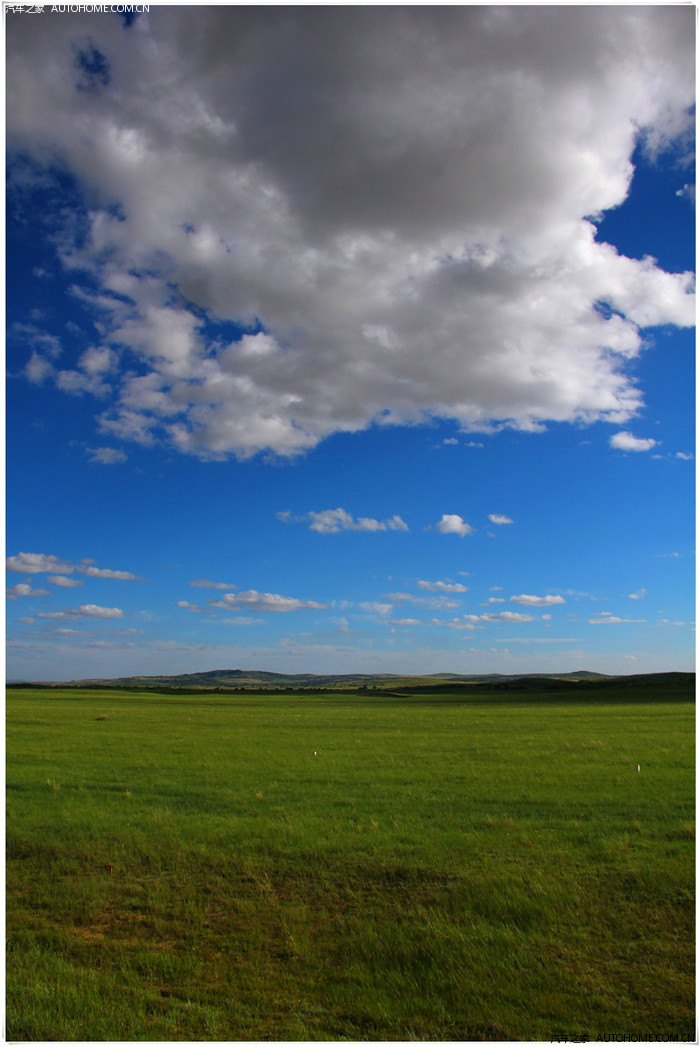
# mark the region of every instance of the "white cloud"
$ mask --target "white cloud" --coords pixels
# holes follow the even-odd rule
[[[622,431],[612,435],[609,442],[611,447],[625,451],[643,452],[649,450],[657,445],[657,441],[651,438],[638,438],[628,431]]]
[[[538,644],[577,643],[579,639],[571,637],[563,637],[559,638],[551,637],[510,637],[503,638],[503,642],[509,643]]]
[[[80,563],[76,564],[61,559],[53,555],[20,552],[16,556],[6,557],[6,571],[26,574],[43,573],[50,573],[54,575],[49,580],[58,586],[69,587],[77,586],[84,583],[77,580],[69,579],[62,576],[77,572],[89,578],[95,578],[133,581],[142,579],[131,572],[96,567],[91,559],[83,559]]]
[[[329,509],[318,512],[312,511],[294,518],[299,521],[310,521],[309,529],[323,534],[336,533],[347,530],[356,531],[375,532],[391,530],[407,532],[409,528],[400,516],[396,515],[383,521],[372,518],[360,517],[356,519],[343,508],[339,507],[335,509]],[[290,522],[292,518],[290,511],[278,512],[276,517],[284,522]]]
[[[94,578],[120,580],[128,581],[135,580],[139,580],[137,576],[131,572],[120,570],[116,570],[79,565],[75,569],[89,578]]]
[[[450,609],[459,607],[459,603],[451,596],[445,595],[429,597],[419,596],[410,593],[400,592],[384,594],[386,598],[395,602],[408,602],[416,606],[420,606],[438,610],[441,609]]]
[[[488,612],[480,615],[474,615],[470,614],[464,616],[467,621],[475,623],[480,622],[507,622],[514,623],[529,622],[534,620],[533,616],[523,613],[507,611],[492,613]]]
[[[25,368],[25,374],[29,381],[34,384],[41,384],[54,374],[55,370],[52,364],[44,357],[35,351],[30,358]]]
[[[81,369],[88,375],[92,376],[105,374],[115,370],[117,363],[117,356],[114,351],[106,347],[90,347],[84,351],[79,359],[78,363]]]
[[[189,584],[194,587],[216,589],[226,589],[230,590],[238,587],[225,583],[215,582],[205,579],[197,579],[190,582]]]
[[[629,598],[635,600],[643,599],[646,594],[646,588],[641,588],[641,589],[633,593],[628,594]]]
[[[359,604],[360,609],[368,613],[377,614],[381,616],[385,616],[391,612],[392,608],[392,603],[384,603],[377,601],[366,601]]]
[[[50,595],[49,590],[34,589],[29,585],[25,583],[18,583],[13,586],[6,588],[6,599],[11,600],[21,597],[35,596],[45,596]]]
[[[250,590],[237,593],[226,593],[220,601],[210,601],[210,606],[221,608],[235,608],[239,606],[247,607],[256,612],[287,612],[304,609],[320,609],[327,608],[326,604],[313,601],[307,601],[275,594]]]
[[[453,583],[442,581],[431,582],[426,580],[419,579],[417,583],[419,588],[426,590],[435,592],[454,593],[467,593],[468,587],[460,583]]]
[[[87,393],[100,398],[107,397],[111,391],[111,387],[102,381],[101,375],[94,373],[83,373],[76,370],[62,370],[57,372],[55,378],[57,387],[64,392],[76,395]]]
[[[441,520],[435,525],[437,530],[441,533],[446,534],[456,534],[462,537],[473,533],[474,529],[459,515],[455,514],[443,514]]]
[[[514,523],[512,519],[504,515],[494,514],[490,514],[488,518],[493,524],[498,525],[505,525]]]
[[[55,612],[47,612],[36,614],[37,618],[75,620],[85,617],[104,619],[122,618],[124,614],[123,610],[115,607],[110,608],[91,604],[85,604],[75,608],[69,608]]]
[[[60,247],[62,265],[91,279],[95,292],[77,291],[96,313],[104,338],[57,372],[37,343],[26,373],[33,382],[55,381],[64,391],[106,398],[100,431],[145,444],[160,438],[197,457],[246,456],[268,448],[281,455],[299,454],[333,433],[435,418],[454,420],[465,432],[511,426],[536,432],[549,420],[623,423],[639,409],[643,398],[625,364],[643,349],[643,326],[694,323],[691,275],[664,273],[652,259],[628,259],[597,239],[591,217],[624,202],[638,130],[650,151],[688,130],[694,95],[694,11],[688,6],[500,6],[287,8],[156,6],[126,32],[119,20],[91,14],[15,18],[7,27],[7,136],[9,149],[72,172],[90,195],[82,240],[67,224]],[[75,56],[87,37],[109,65],[110,79],[96,91],[76,90]],[[244,336],[233,342],[222,322],[244,327]]]
[[[88,448],[87,452],[90,456],[89,461],[102,464],[109,464],[122,463],[127,460],[127,456],[125,452],[116,448],[104,447]]]
[[[640,624],[645,622],[645,619],[626,619],[616,616],[615,616],[608,612],[601,612],[600,616],[596,618],[590,618],[587,623],[593,625],[604,624]]]
[[[54,335],[43,332],[36,324],[45,318],[45,314],[42,310],[32,309],[31,313],[32,323],[25,323],[17,322],[12,324],[8,333],[11,338],[27,343],[36,354],[37,350],[45,356],[55,360],[62,354],[62,346],[60,340]]]
[[[6,571],[27,574],[50,572],[71,573],[74,569],[74,565],[55,556],[37,553],[30,553],[20,552],[15,556],[11,556],[6,559]]]
[[[61,588],[71,588],[83,586],[85,584],[82,580],[71,578],[61,575],[47,575],[47,581]]]
[[[467,614],[447,620],[434,618],[429,623],[413,619],[401,619],[393,620],[393,624],[402,625],[431,625],[458,630],[473,630],[481,627],[485,624],[496,624],[500,623],[515,624],[530,622],[535,620],[532,615],[516,612],[504,611],[496,613],[487,612],[479,615],[473,614]]]
[[[687,200],[694,208],[696,197],[696,188],[694,184],[686,184],[681,189],[677,190],[675,195]]]
[[[566,603],[565,599],[560,595],[552,595],[540,596],[525,594],[520,595],[515,595],[510,597],[510,602],[528,606],[547,606]]]
[[[122,618],[124,613],[121,609],[114,607],[104,607],[92,604],[85,604],[76,609],[77,613],[86,617],[103,618]]]

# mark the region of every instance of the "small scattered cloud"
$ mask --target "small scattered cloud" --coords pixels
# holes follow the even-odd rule
[[[256,612],[287,612],[306,609],[324,609],[329,605],[319,602],[302,600],[277,594],[249,590],[238,593],[228,593],[219,601],[209,601],[210,606],[229,609],[240,606],[244,606]]]
[[[627,619],[613,615],[608,612],[602,612],[598,617],[589,619],[587,623],[593,625],[606,624],[641,624],[645,622],[645,619]]]
[[[20,552],[16,555],[8,557],[6,561],[6,571],[28,574],[51,572],[62,573],[71,573],[74,569],[74,565],[53,555]]]
[[[119,570],[115,570],[91,566],[77,565],[76,570],[90,578],[94,578],[118,580],[129,581],[140,580],[136,575],[131,572]]]
[[[19,583],[6,589],[6,599],[11,600],[23,597],[33,597],[50,595],[49,590],[37,589],[33,589],[29,584],[23,583]]]
[[[643,599],[646,594],[646,588],[642,588],[636,592],[628,594],[629,598],[634,600],[638,600]]]
[[[82,616],[88,617],[110,619],[123,617],[124,613],[122,609],[115,607],[105,607],[92,604],[87,604],[79,606],[75,611]]]
[[[89,461],[94,463],[107,465],[112,464],[122,463],[126,461],[127,457],[126,453],[119,449],[107,447],[100,447],[96,448],[87,448],[86,452],[89,456]]]
[[[628,431],[622,431],[612,435],[609,442],[611,447],[624,451],[641,452],[649,451],[657,445],[657,441],[650,438],[638,438]]]
[[[107,347],[91,347],[83,352],[78,362],[79,367],[89,375],[99,375],[110,372],[116,369],[118,357],[116,353],[111,349]]]
[[[56,386],[63,392],[79,396],[88,393],[99,398],[103,398],[109,395],[111,391],[111,386],[104,382],[99,374],[88,374],[73,370],[63,370],[56,373]]]
[[[207,579],[198,579],[190,581],[189,585],[193,587],[226,590],[236,589],[236,586],[221,582],[214,582]]]
[[[68,608],[60,611],[39,613],[35,617],[49,619],[56,619],[75,620],[86,617],[101,619],[108,619],[121,618],[125,615],[122,609],[114,607],[104,607],[92,604],[86,604],[75,608]]]
[[[455,534],[461,537],[472,534],[475,529],[459,515],[455,514],[443,514],[441,520],[435,525],[437,530],[443,534]]]
[[[419,579],[417,583],[419,588],[433,592],[454,593],[467,593],[468,587],[460,583],[454,583],[442,581],[435,581],[433,582]]]
[[[486,613],[479,615],[475,615],[469,614],[464,616],[467,621],[475,623],[480,622],[506,622],[517,623],[534,621],[533,616],[525,613],[505,611],[494,613]]]
[[[689,461],[694,459],[694,455],[692,453],[676,452],[675,457],[682,460],[687,460]]]
[[[370,613],[385,616],[391,612],[392,608],[392,603],[384,603],[377,601],[366,601],[358,604],[359,608],[364,611]]]
[[[35,351],[32,354],[25,368],[24,373],[27,379],[33,384],[41,384],[54,374],[54,367],[45,357]]]
[[[577,638],[571,637],[508,637],[503,639],[503,642],[508,643],[537,644],[578,643]]]
[[[560,595],[552,595],[540,596],[525,594],[520,595],[515,595],[510,597],[510,602],[528,606],[547,606],[563,604],[567,601]]]
[[[493,524],[498,525],[505,525],[512,524],[513,520],[507,516],[499,514],[489,514],[489,519]]]
[[[313,511],[294,517],[289,510],[276,513],[278,519],[286,523],[294,521],[302,522],[309,522],[309,529],[318,533],[324,534],[337,533],[343,531],[354,531],[375,532],[391,530],[407,532],[409,528],[398,514],[384,520],[365,517],[355,518],[342,507],[317,512]]]
[[[83,586],[84,584],[83,580],[68,577],[64,575],[47,575],[47,581],[61,588],[71,588]]]
[[[141,581],[139,577],[131,572],[96,567],[93,560],[87,558],[76,564],[48,554],[22,552],[6,558],[6,571],[27,574],[47,573],[53,576],[49,580],[59,586],[70,587],[82,584],[78,581],[64,577],[75,572],[90,578],[94,578],[133,581]]]
[[[686,183],[682,188],[676,191],[675,195],[678,197],[687,200],[694,208],[696,199],[696,189],[695,185]]]
[[[386,598],[394,602],[407,602],[417,606],[425,607],[436,610],[457,608],[460,604],[450,595],[441,595],[429,597],[402,592],[383,594]]]

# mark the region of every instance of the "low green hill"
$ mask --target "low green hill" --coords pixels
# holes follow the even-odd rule
[[[256,670],[223,669],[206,672],[165,676],[136,676],[107,679],[83,679],[66,682],[43,682],[39,686],[54,687],[205,692],[227,691],[274,692],[299,690],[306,691],[373,693],[390,697],[444,693],[454,695],[475,692],[497,693],[502,692],[551,693],[555,691],[576,693],[615,689],[618,693],[633,688],[637,691],[661,690],[665,692],[690,691],[694,689],[695,677],[693,673],[668,673],[627,676],[610,676],[583,670],[566,673],[510,675],[499,674],[463,675],[448,673],[425,676],[407,676],[395,674],[286,674]],[[27,683],[9,683],[8,687],[38,686]]]

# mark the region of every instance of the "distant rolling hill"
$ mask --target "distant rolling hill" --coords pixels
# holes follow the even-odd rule
[[[349,687],[354,689],[363,684],[395,679],[389,674],[370,675],[366,674],[332,675],[300,674],[284,674],[264,671],[235,669],[231,670],[220,670],[171,676],[141,676],[110,679],[95,679],[72,681],[77,685],[85,686],[148,687],[165,687],[189,689],[238,688],[272,689],[307,687]]]
[[[451,673],[437,673],[426,676],[408,676],[396,674],[286,674],[256,670],[222,669],[205,672],[175,675],[137,676],[106,679],[102,678],[34,684],[40,686],[158,690],[214,691],[219,690],[271,691],[288,690],[313,690],[359,692],[377,692],[395,696],[399,693],[412,694],[477,688],[491,691],[512,690],[533,692],[540,689],[544,691],[578,689],[579,685],[589,685],[594,688],[612,686],[659,687],[672,690],[694,686],[694,673],[647,674],[634,676],[613,676],[582,670],[565,673],[507,675],[503,674],[463,675]],[[11,683],[7,686],[30,686],[30,684]]]

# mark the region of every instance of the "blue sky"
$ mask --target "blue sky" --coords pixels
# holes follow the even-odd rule
[[[129,22],[112,15],[7,16],[8,127],[7,292],[7,678],[55,680],[243,668],[290,672],[503,673],[590,670],[617,674],[694,668],[694,304],[693,9],[689,7],[397,8],[202,8],[155,6]]]

